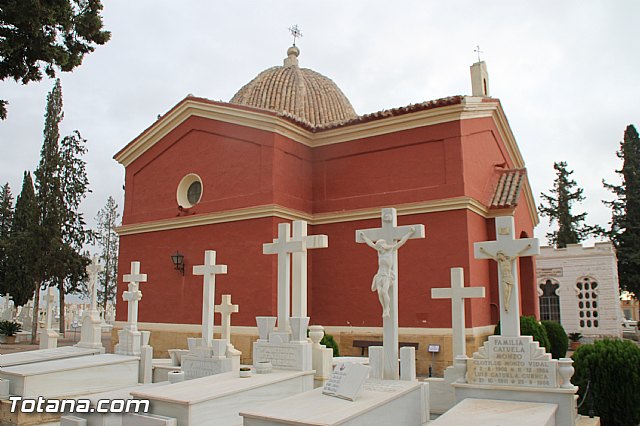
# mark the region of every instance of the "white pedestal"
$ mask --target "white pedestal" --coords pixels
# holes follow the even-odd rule
[[[95,349],[103,348],[102,343],[102,323],[99,312],[95,310],[93,311],[87,311],[83,316],[81,331],[81,339],[75,346],[83,348],[97,348]]]
[[[366,382],[362,392],[355,401],[351,401],[324,395],[321,388],[308,392],[272,402],[253,409],[245,407],[240,414],[243,418],[243,426],[250,426],[299,425],[348,426],[362,425],[373,426],[404,425],[420,425],[426,422],[426,405],[421,383],[406,381],[377,381],[375,382]]]
[[[39,349],[53,349],[57,347],[57,341],[59,334],[53,329],[45,329],[40,332],[40,336]]]
[[[233,372],[186,381],[145,391],[135,391],[130,393],[134,398],[150,400],[153,413],[177,419],[177,423],[182,426],[215,424],[216,426],[235,425],[241,424],[242,420],[238,414],[240,410],[258,404],[277,400],[311,390],[313,386],[313,371],[301,372],[275,370],[268,374],[255,374],[247,378],[239,378],[237,373]]]
[[[139,357],[135,357],[107,354],[74,358],[72,362],[65,359],[13,366],[0,369],[0,378],[10,380],[10,394],[26,397],[36,397],[41,396],[48,398],[76,395],[107,390],[134,385],[138,382]]]

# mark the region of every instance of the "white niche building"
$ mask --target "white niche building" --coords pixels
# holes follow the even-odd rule
[[[540,319],[559,321],[568,333],[579,332],[587,338],[606,337],[622,337],[619,282],[615,249],[610,242],[600,242],[591,247],[584,247],[580,244],[571,244],[565,248],[541,247],[540,255],[536,258],[537,272],[537,284],[540,308]]]

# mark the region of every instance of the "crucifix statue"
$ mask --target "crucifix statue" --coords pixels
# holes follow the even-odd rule
[[[539,254],[539,241],[535,238],[514,239],[514,219],[509,215],[495,218],[497,241],[474,242],[474,254],[476,259],[491,259],[497,262],[499,283],[501,335],[513,337],[520,336],[520,314],[517,258],[523,256],[531,256]]]
[[[425,238],[424,224],[404,226],[397,226],[397,211],[392,208],[383,208],[382,213],[382,228],[356,230],[356,243],[366,243],[378,252],[378,270],[372,281],[372,291],[378,291],[379,299],[383,307],[383,318],[384,378],[393,380],[399,378],[398,363],[398,270],[398,250],[408,239]]]

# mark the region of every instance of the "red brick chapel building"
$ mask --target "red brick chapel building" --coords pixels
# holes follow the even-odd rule
[[[538,220],[522,157],[499,100],[489,96],[488,78],[484,61],[471,66],[473,96],[454,96],[363,115],[356,114],[348,99],[331,79],[298,65],[299,48],[291,47],[282,66],[268,68],[239,90],[228,103],[187,96],[114,156],[126,169],[124,212],[120,235],[119,276],[116,330],[127,320],[127,306],[122,301],[122,275],[129,272],[131,260],[141,261],[141,272],[148,274],[148,282],[140,285],[143,296],[139,306],[139,329],[150,330],[156,356],[167,356],[166,349],[186,347],[186,337],[200,334],[203,279],[192,274],[192,266],[203,264],[205,249],[217,250],[217,263],[228,265],[228,274],[216,278],[216,305],[224,294],[231,294],[240,311],[232,316],[233,344],[243,352],[243,363],[251,358],[250,342],[257,337],[255,315],[277,315],[277,256],[262,255],[262,245],[276,238],[278,222],[302,219],[309,222],[309,234],[328,234],[329,248],[309,251],[308,312],[312,324],[321,324],[339,342],[342,355],[360,355],[360,349],[352,347],[354,339],[381,340],[381,308],[376,294],[369,288],[377,267],[377,254],[367,246],[355,242],[355,230],[379,227],[381,207],[396,207],[399,225],[424,223],[427,238],[411,240],[399,251],[399,310],[400,342],[418,342],[418,373],[428,369],[427,344],[441,344],[434,369],[439,372],[451,358],[451,300],[432,300],[430,288],[450,286],[450,267],[464,267],[466,286],[485,286],[487,298],[466,301],[467,354],[476,348],[492,330],[499,318],[496,262],[473,259],[473,242],[495,239],[494,216],[514,215],[517,237],[531,237]],[[534,261],[530,258],[519,259],[522,314],[538,314]],[[184,274],[174,268],[171,256],[177,252],[184,255]]]

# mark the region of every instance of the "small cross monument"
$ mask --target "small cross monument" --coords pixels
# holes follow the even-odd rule
[[[218,274],[227,274],[227,265],[216,265],[216,251],[212,250],[205,250],[205,260],[204,265],[193,266],[193,275],[200,275],[204,277],[203,294],[202,325],[202,346],[207,347],[211,346],[214,334],[213,328],[214,324],[215,283],[215,276]]]
[[[307,222],[302,220],[293,221],[293,231],[292,242],[303,241],[305,250],[292,253],[292,317],[307,317],[307,280],[308,276],[307,269],[307,249],[328,248],[328,237],[325,235],[307,235]]]
[[[231,314],[239,312],[239,306],[231,303],[231,295],[222,295],[222,300],[220,305],[215,305],[214,310],[221,315],[221,339],[225,339],[230,346],[233,347],[231,343]]]
[[[466,355],[465,326],[465,298],[485,298],[485,287],[464,287],[464,272],[463,268],[451,268],[451,288],[432,288],[431,293],[433,299],[451,299],[452,311],[452,328],[453,350],[453,359],[459,355]]]
[[[44,298],[46,305],[46,323],[40,333],[40,338],[39,349],[52,349],[57,347],[57,340],[59,336],[57,332],[52,328],[53,316],[53,311],[55,300],[55,291],[53,287],[49,287]]]
[[[476,259],[492,259],[498,263],[500,309],[501,335],[512,337],[520,336],[520,304],[517,261],[519,257],[536,255],[540,253],[538,238],[514,239],[514,221],[512,216],[503,216],[495,218],[497,241],[474,242],[474,254]]]
[[[279,333],[289,333],[289,324],[291,295],[290,291],[291,273],[291,259],[290,254],[297,252],[305,252],[306,248],[305,240],[301,239],[297,241],[291,239],[290,223],[278,223],[278,238],[274,239],[272,243],[267,243],[263,244],[263,254],[276,254],[278,261],[278,283],[277,328]]]
[[[97,285],[98,277],[99,273],[103,271],[104,267],[99,263],[97,256],[94,256],[90,265],[88,265],[86,269],[89,280],[89,288],[91,300],[91,305],[90,310],[94,312],[97,308]]]
[[[80,343],[74,345],[78,347],[95,348],[102,348],[102,323],[99,312],[97,309],[97,286],[98,274],[105,269],[99,264],[98,257],[94,255],[92,262],[86,269],[88,277],[88,289],[90,293],[91,300],[90,309],[83,313]]]
[[[378,291],[378,295],[383,307],[383,336],[384,358],[384,379],[397,380],[399,376],[398,363],[399,346],[398,335],[398,250],[408,239],[425,238],[425,230],[422,224],[415,225],[397,226],[397,210],[393,208],[383,208],[382,213],[382,228],[356,230],[356,243],[365,243],[376,250],[378,254],[379,270],[373,278],[372,291]]]
[[[139,283],[147,281],[147,274],[140,274],[140,262],[134,260],[131,264],[131,273],[123,275],[123,281],[128,283],[128,290],[123,293],[122,297],[124,301],[128,303],[128,314],[127,323],[122,330],[119,331],[119,343],[117,344],[114,352],[118,354],[139,356],[141,353],[141,333],[137,330],[138,316],[138,304],[142,297],[142,293],[139,289]]]

